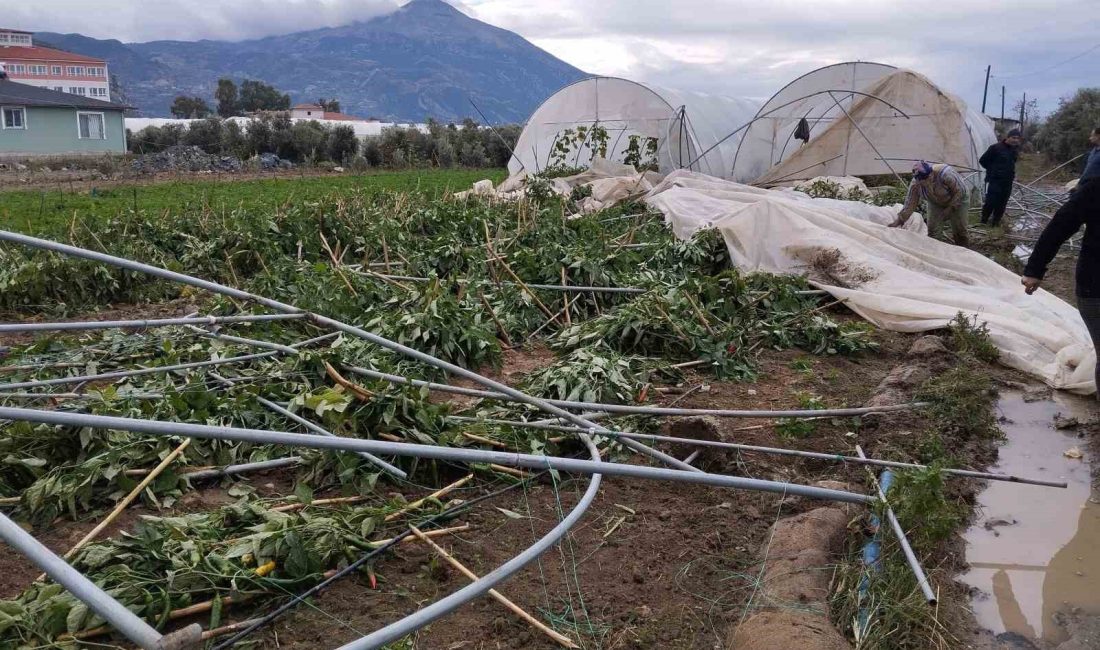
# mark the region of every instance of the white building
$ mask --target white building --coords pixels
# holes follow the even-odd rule
[[[35,45],[32,32],[0,28],[0,64],[12,81],[24,84],[111,102],[108,66],[104,60],[46,47]]]

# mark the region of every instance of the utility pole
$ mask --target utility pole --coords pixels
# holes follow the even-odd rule
[[[1021,104],[1019,118],[1020,128],[1022,133],[1024,128],[1024,124],[1026,104],[1026,92],[1025,92],[1022,99]]]
[[[985,79],[985,83],[983,92],[982,113],[985,115],[988,92],[988,86],[990,78],[991,69],[991,65],[988,64]]]
[[[1002,85],[1001,100],[1001,117],[1002,123],[1005,118],[1005,87],[1006,86]]]

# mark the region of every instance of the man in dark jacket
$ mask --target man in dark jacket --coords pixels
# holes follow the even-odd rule
[[[979,164],[986,170],[987,190],[981,213],[981,223],[999,226],[1002,219],[1010,196],[1012,192],[1019,146],[1022,140],[1020,129],[1011,129],[1003,140],[989,147],[979,160]]]
[[[1084,226],[1085,231],[1076,267],[1076,292],[1078,308],[1088,329],[1095,349],[1100,347],[1100,174],[1090,175],[1086,164],[1086,172],[1067,202],[1058,210],[1040,236],[1025,268],[1022,280],[1026,293],[1031,294],[1038,289],[1049,264],[1062,244]],[[1096,128],[1090,138],[1096,159],[1100,159],[1100,128]],[[1100,362],[1097,366],[1097,384],[1100,388]],[[1098,165],[1095,171],[1100,172],[1100,161]]]

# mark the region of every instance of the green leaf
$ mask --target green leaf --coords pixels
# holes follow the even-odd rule
[[[313,491],[311,487],[304,482],[299,482],[295,485],[294,494],[299,502],[307,505],[313,503]]]

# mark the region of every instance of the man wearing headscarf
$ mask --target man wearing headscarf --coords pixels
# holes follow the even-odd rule
[[[995,227],[1000,225],[1012,191],[1018,154],[1018,149],[1022,141],[1022,135],[1020,129],[1013,129],[1008,132],[1003,140],[989,147],[979,160],[979,164],[986,170],[987,189],[981,213],[981,223],[991,225]]]
[[[965,183],[959,174],[947,164],[931,164],[924,161],[920,161],[913,166],[913,177],[908,190],[907,199],[896,220],[889,227],[900,227],[904,225],[923,200],[926,206],[928,234],[933,237],[938,237],[945,221],[950,221],[954,243],[960,246],[968,246],[967,229],[967,215],[969,204],[969,198]]]

